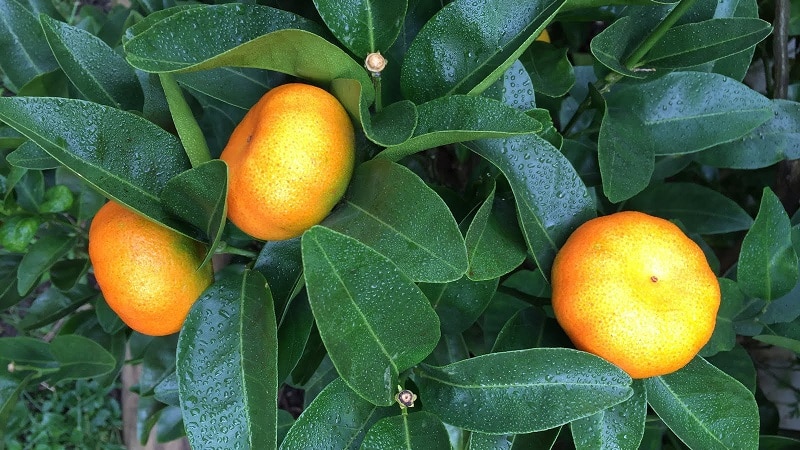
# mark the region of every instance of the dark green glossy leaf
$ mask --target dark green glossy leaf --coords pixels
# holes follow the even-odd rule
[[[5,310],[21,301],[24,296],[19,294],[17,290],[17,272],[19,264],[23,255],[14,255],[4,254],[0,256],[0,309]],[[0,245],[4,244],[0,239]],[[2,245],[7,249],[9,248]]]
[[[302,357],[314,325],[314,318],[304,290],[292,300],[278,324],[278,379],[280,383],[286,380]]]
[[[28,310],[26,316],[19,322],[19,327],[24,330],[29,330],[38,328],[50,324],[74,311],[79,307],[87,303],[97,295],[97,291],[85,285],[79,285],[71,290],[66,292],[62,292],[52,287],[36,297]]]
[[[281,450],[303,450],[315,448],[330,448],[346,450],[358,449],[367,431],[375,422],[396,412],[396,408],[375,406],[355,393],[340,379],[336,379],[326,386],[291,427],[281,446]]]
[[[286,307],[296,290],[303,282],[301,244],[300,237],[287,240],[279,241],[268,241],[262,248],[254,265],[254,269],[260,272],[266,278],[271,290],[276,308],[276,314],[279,323],[284,319]]]
[[[697,357],[682,369],[669,375],[644,379],[648,403],[676,435],[691,448],[706,449],[757,448],[759,424],[758,408],[752,393],[741,384],[701,358]]]
[[[45,273],[52,265],[73,249],[77,241],[77,236],[66,236],[61,233],[48,233],[33,244],[23,258],[20,264],[17,276],[18,286],[18,293],[22,295],[28,292],[31,288],[35,286],[41,275]]]
[[[549,43],[536,41],[532,44],[521,57],[521,61],[529,72],[534,90],[538,93],[552,97],[559,97],[567,93],[572,87],[576,80],[574,70],[567,56],[567,48],[558,48]]]
[[[392,403],[400,372],[422,361],[435,347],[440,337],[439,320],[422,292],[398,267],[385,257],[357,240],[320,226],[315,226],[303,234],[302,243],[304,273],[310,302],[321,337],[332,361],[341,377],[354,391],[375,405],[387,406]]]
[[[37,170],[28,170],[23,174],[19,180],[14,186],[15,199],[20,207],[30,213],[37,213],[40,205],[44,199],[45,185],[43,173]]]
[[[707,234],[714,234],[745,230],[749,229],[754,220],[735,202],[717,191],[692,183],[675,182],[654,184],[626,202],[625,208],[643,212],[670,220],[679,220],[688,233]]]
[[[457,0],[443,7],[419,32],[405,55],[402,67],[401,86],[406,98],[418,103],[453,94],[482,93],[505,72],[540,33],[564,4],[563,0],[545,0],[538,2],[519,2],[500,0],[477,2],[466,0]]]
[[[398,0],[389,2],[377,0],[313,0],[321,17],[327,26],[340,42],[346,46],[356,56],[363,57],[372,52],[386,52],[398,36],[408,5],[408,0]]]
[[[504,324],[495,341],[492,352],[499,352],[548,347],[571,347],[571,342],[553,317],[548,317],[545,311],[539,307],[527,307],[518,311]]]
[[[633,51],[635,41],[642,37],[642,30],[634,25],[642,22],[628,16],[615,21],[591,40],[590,45],[591,52],[601,64],[617,73],[634,78],[645,78],[648,73],[634,70],[626,65],[626,57]]]
[[[0,30],[0,48],[5,49],[0,57],[0,69],[12,84],[11,88],[16,91],[40,74],[54,70],[58,66],[45,38],[37,17],[16,0],[0,0]]]
[[[278,423],[277,427],[278,435],[278,445],[281,446],[290,428],[294,425],[295,421],[294,417],[290,413],[282,409],[278,409]]]
[[[563,348],[559,349],[535,349],[489,354],[472,358],[442,367],[423,366],[418,382],[426,410],[430,411],[449,424],[470,430],[496,434],[507,433],[524,433],[548,429],[600,411],[625,400],[632,395],[631,379],[618,368],[591,354]]]
[[[760,209],[753,225],[744,237],[737,270],[737,280],[742,292],[750,296],[762,299],[768,302],[787,294],[796,286],[799,277],[798,258],[791,240],[791,225],[787,214],[778,198],[769,188],[764,188]]]
[[[741,139],[721,144],[697,154],[695,158],[698,162],[716,167],[740,169],[756,169],[769,166],[785,159],[800,159],[800,112],[800,103],[785,100],[775,99],[772,103],[774,114],[772,118]]]
[[[800,353],[800,325],[796,322],[790,322],[788,323],[781,323],[773,324],[764,327],[762,332],[754,336],[755,339],[764,343],[788,349],[796,353]]]
[[[194,304],[183,327],[178,344],[177,363],[180,397],[187,435],[193,446],[201,447],[206,443],[215,442],[227,448],[277,448],[277,329],[272,299],[264,278],[258,272],[246,271],[241,274],[232,274],[217,281]]]
[[[649,82],[623,86],[605,95],[606,110],[601,127],[598,145],[598,153],[604,193],[613,203],[625,200],[640,192],[647,186],[653,172],[655,155],[684,154],[697,152],[725,142],[729,142],[746,135],[772,117],[769,100],[746,86],[726,77],[712,73],[674,72]]]
[[[532,79],[521,62],[517,60],[503,73],[502,77],[484,91],[481,95],[485,97],[496,99],[501,101],[514,109],[524,112],[528,112],[536,107]]]
[[[736,342],[736,334],[733,325],[734,318],[741,312],[744,302],[744,296],[735,281],[725,278],[719,278],[721,294],[721,302],[719,310],[717,314],[717,321],[712,336],[707,344],[701,350],[700,355],[704,357],[711,356],[719,352],[723,352],[732,350]]]
[[[147,351],[144,353],[141,364],[141,373],[136,388],[140,396],[148,397],[153,395],[156,387],[165,379],[176,371],[176,352],[178,344],[178,334],[173,334],[167,336],[155,337],[147,346]]]
[[[173,372],[166,377],[159,383],[158,383],[154,389],[155,398],[165,404],[172,406],[180,406],[179,391],[179,384],[177,376],[177,372]]]
[[[227,209],[228,169],[226,164],[220,160],[212,160],[177,175],[168,182],[161,194],[161,199],[166,209],[176,216],[186,221],[200,230],[207,237],[210,244],[202,265],[209,264],[216,248],[221,238],[226,221]]]
[[[108,305],[102,295],[99,295],[95,301],[94,304],[95,311],[97,318],[99,324],[104,331],[109,334],[115,334],[127,328],[127,326],[119,317]]]
[[[329,382],[338,377],[336,370],[329,358],[316,326],[313,326],[301,358],[297,363],[292,371],[290,379],[286,383],[304,388],[304,404],[308,405],[314,398]]]
[[[426,358],[425,363],[439,366],[446,365],[458,361],[466,359],[470,356],[466,343],[461,333],[455,334],[450,334],[444,333],[433,352]]]
[[[411,138],[419,119],[418,111],[416,105],[406,100],[402,100],[384,107],[380,112],[370,116],[364,101],[361,105],[361,120],[366,136],[373,142],[381,146],[390,146],[400,144]],[[355,86],[355,82],[344,80],[339,80],[333,85],[342,88],[345,84]]]
[[[360,448],[364,450],[403,449],[428,450],[447,450],[451,449],[447,431],[441,420],[434,415],[426,411],[421,411],[404,415],[389,417],[380,420],[371,427],[364,439]]]
[[[248,110],[270,89],[285,81],[283,76],[274,72],[257,69],[226,67],[175,74],[175,78],[180,85],[194,94],[200,93],[222,102],[243,110]],[[236,89],[231,89],[230,86],[236,86]]]
[[[58,371],[48,376],[48,382],[54,384],[66,380],[82,379],[99,377],[112,371],[116,366],[116,360],[104,347],[92,340],[82,336],[71,334],[56,336],[50,344],[51,351],[59,365]]]
[[[547,298],[551,297],[551,287],[540,270],[520,270],[515,272],[503,281],[502,286],[514,289],[534,297]]]
[[[13,97],[0,99],[0,118],[39,145],[64,166],[83,177],[90,185],[108,197],[115,199],[133,209],[177,231],[191,236],[192,232],[169,217],[158,197],[170,179],[189,168],[189,161],[176,138],[152,123],[136,115],[94,103],[74,99]]]
[[[757,391],[757,372],[752,358],[746,349],[740,345],[735,345],[732,350],[718,353],[715,355],[705,359],[710,363],[741,383],[751,392],[755,395]]]
[[[472,325],[478,318],[491,300],[497,288],[498,280],[474,281],[462,276],[462,278],[453,282],[440,284],[420,284],[420,288],[430,301],[432,306],[437,313],[444,333],[461,333]]]
[[[406,141],[398,145],[389,147],[380,153],[380,157],[395,161],[419,151],[459,142],[488,138],[498,138],[541,131],[541,124],[529,116],[496,100],[481,96],[451,95],[420,104],[417,108],[419,119],[412,136]]]
[[[548,275],[556,252],[575,228],[595,215],[594,205],[585,186],[570,163],[555,147],[536,135],[530,134],[501,140],[497,139],[474,141],[464,144],[471,150],[494,164],[508,180],[514,194],[521,228],[529,249],[541,270]]]
[[[12,128],[4,125],[0,125],[0,149],[11,148],[11,149],[16,148],[23,144],[27,140],[24,136]]]
[[[516,216],[512,202],[504,199],[495,199],[495,189],[493,188],[489,195],[476,213],[465,236],[469,262],[467,275],[470,279],[478,281],[497,278],[510,272],[521,264],[527,255],[527,247],[518,227]]]
[[[89,32],[43,15],[40,17],[41,27],[57,61],[66,75],[86,99],[94,102],[127,110],[141,110],[143,105],[143,94],[138,80],[133,70],[120,54],[116,52],[99,38]]]
[[[473,431],[470,434],[468,450],[483,450],[487,449],[498,450],[552,450],[554,447],[561,431],[563,427],[557,427],[551,429],[533,433],[510,435],[487,434]]]
[[[0,338],[0,359],[6,364],[13,362],[17,365],[25,365],[51,369],[56,367],[57,363],[50,349],[50,343],[35,338],[20,336],[14,337],[6,337]]]
[[[612,448],[622,450],[638,450],[644,433],[647,411],[646,391],[641,380],[635,380],[632,386],[634,393],[629,399],[595,414],[572,422],[570,426],[577,450],[584,450],[606,448]]]
[[[762,435],[759,439],[758,448],[761,450],[792,450],[800,447],[800,440],[788,437],[780,436],[772,436]]]
[[[31,141],[25,141],[15,150],[7,155],[6,159],[9,164],[26,169],[43,170],[59,167],[60,163],[51,156],[35,143]]]
[[[461,278],[467,270],[467,255],[463,237],[453,216],[442,199],[416,175],[404,166],[379,158],[364,163],[357,167],[345,198],[345,204],[324,221],[324,225],[352,237],[382,253],[400,267],[413,281],[438,282],[449,282]]]
[[[737,18],[717,18],[700,22],[675,26],[668,30],[647,54],[643,60],[642,65],[659,68],[684,68],[708,62],[738,53],[753,47],[769,35],[773,29],[769,23],[757,18],[735,17]]]

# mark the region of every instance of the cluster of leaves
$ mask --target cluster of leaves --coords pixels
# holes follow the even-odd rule
[[[0,0],[0,62],[5,88],[15,95],[0,99],[0,180],[3,194],[0,263],[0,306],[7,308],[33,296],[21,333],[61,320],[58,336],[48,342],[26,336],[0,339],[0,359],[15,369],[0,376],[3,419],[27,383],[89,378],[112,383],[124,361],[126,344],[144,372],[138,387],[142,438],[157,424],[160,440],[186,435],[196,448],[551,448],[557,441],[581,448],[660,448],[663,440],[693,448],[790,448],[799,442],[760,434],[757,371],[736,335],[800,352],[799,215],[791,218],[771,187],[780,163],[800,157],[800,106],[796,99],[770,99],[776,80],[752,61],[777,62],[765,42],[800,34],[797,10],[785,11],[780,34],[761,18],[755,0],[682,0],[672,3],[584,0],[390,1],[352,0],[210,4],[139,1],[132,7],[65,15],[46,0]],[[586,219],[623,209],[635,209],[676,221],[702,246],[720,278],[723,299],[714,336],[698,357],[677,373],[636,381],[603,359],[574,349],[551,315],[548,280],[553,258],[570,233]],[[226,222],[227,167],[216,158],[241,117],[270,87],[295,79],[325,87],[339,99],[357,123],[359,163],[344,199],[328,218],[295,240],[256,243]],[[180,233],[210,244],[211,251],[234,255],[192,309],[180,334],[157,339],[129,332],[92,284],[86,250],[86,226],[105,198],[112,198]],[[297,420],[276,406],[283,383],[305,390],[305,410]],[[366,54],[379,50],[390,62],[378,77],[361,67]],[[397,406],[394,396],[402,387],[419,395],[413,409]],[[742,83],[749,71],[766,77],[767,92]],[[548,27],[555,43],[534,41]],[[797,76],[787,91],[798,96]]]

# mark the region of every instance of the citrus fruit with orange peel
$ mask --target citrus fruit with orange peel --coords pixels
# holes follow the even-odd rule
[[[131,328],[146,335],[159,336],[171,334],[179,331],[192,305],[213,281],[213,270],[210,264],[200,267],[206,252],[205,246],[111,200],[106,203],[95,216],[89,229],[89,254],[96,280],[109,307]]]
[[[232,134],[220,157],[229,166],[228,218],[243,231],[253,237],[262,240],[283,240],[298,236],[324,219],[343,195],[352,176],[355,158],[355,141],[353,125],[346,111],[336,98],[322,88],[300,83],[289,83],[271,89],[251,108]]]
[[[552,270],[552,301],[555,317],[577,348],[597,355],[615,364],[636,380],[671,373],[684,367],[709,340],[713,332],[720,303],[720,289],[717,279],[700,247],[671,222],[639,212],[625,211],[589,220],[572,233],[555,258]]]

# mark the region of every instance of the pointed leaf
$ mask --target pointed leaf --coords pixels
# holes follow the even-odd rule
[[[441,420],[427,411],[422,411],[409,414],[383,418],[370,428],[360,448],[364,450],[401,449],[428,450],[450,450],[451,448],[447,430]]]
[[[404,166],[379,158],[364,163],[357,167],[345,199],[345,204],[324,221],[324,225],[355,238],[386,256],[401,268],[413,281],[444,282],[457,280],[466,273],[468,262],[463,237],[452,214],[442,199],[415,174]]]
[[[404,57],[401,78],[401,87],[406,97],[416,103],[422,103],[436,98],[454,94],[481,93],[498,79],[536,38],[564,4],[564,0],[546,0],[535,2],[520,2],[505,0],[496,0],[477,2],[469,0],[457,0],[446,5],[420,30]]]
[[[485,97],[496,99],[501,101],[512,108],[526,113],[536,108],[536,103],[531,77],[528,73],[520,60],[516,60],[503,74],[498,80],[487,88],[481,95]],[[539,120],[537,117],[531,116],[535,119]]]
[[[634,26],[637,22],[633,16],[622,17],[615,21],[591,40],[590,45],[591,52],[599,62],[609,69],[617,73],[633,78],[645,78],[648,73],[634,70],[625,64],[626,57],[633,51],[633,43],[640,37],[641,31]]]
[[[56,59],[66,75],[86,99],[94,102],[127,110],[141,110],[143,106],[143,93],[135,72],[120,54],[116,52],[99,38],[89,32],[41,14],[40,20],[44,33]]]
[[[740,383],[702,359],[697,357],[682,369],[669,375],[644,379],[649,404],[673,432],[691,448],[705,449],[758,448],[759,415],[757,405],[752,393]]]
[[[716,167],[740,169],[756,169],[766,167],[785,159],[800,159],[800,103],[793,101],[774,99],[772,103],[774,114],[772,118],[741,139],[721,144],[697,154],[694,158],[700,163]]]
[[[241,274],[230,274],[213,284],[194,304],[180,334],[177,355],[177,366],[181,404],[187,435],[193,446],[200,447],[212,442],[218,442],[229,448],[277,448],[277,350],[276,323],[272,299],[264,278],[258,272],[246,271]]]
[[[440,336],[438,318],[420,289],[388,259],[357,240],[320,226],[314,226],[302,236],[303,265],[309,299],[320,334],[330,357],[342,379],[357,393],[375,405],[387,406],[392,403],[400,372],[422,361],[435,348]]]
[[[688,232],[700,234],[715,234],[746,230],[753,224],[753,219],[737,203],[715,190],[692,183],[675,182],[669,183],[654,184],[649,187],[626,203],[626,208],[643,212],[670,220],[679,220]]]
[[[292,300],[279,323],[277,334],[279,343],[278,354],[278,380],[282,382],[287,379],[302,357],[309,339],[314,323],[314,318],[305,291],[303,291]]]
[[[497,278],[510,272],[521,264],[527,255],[527,251],[524,240],[518,227],[515,212],[510,202],[503,199],[495,199],[495,187],[474,216],[465,237],[469,261],[468,277],[473,280],[488,280]]]
[[[0,48],[4,49],[0,61],[0,69],[12,84],[11,88],[19,89],[40,74],[52,71],[58,67],[55,59],[48,45],[37,17],[16,0],[0,0]]]
[[[17,273],[18,289],[18,294],[23,295],[35,286],[41,275],[45,273],[49,268],[65,255],[72,250],[77,241],[77,236],[66,236],[61,233],[48,233],[30,247],[28,251],[23,257]]]
[[[227,210],[226,206],[228,173],[226,164],[220,160],[211,160],[194,168],[178,174],[168,182],[161,194],[161,199],[166,209],[171,213],[198,228],[211,244],[205,257],[202,266],[209,263],[220,240],[226,221]]]
[[[644,433],[647,411],[646,391],[641,380],[635,380],[632,386],[634,393],[632,397],[625,401],[593,415],[574,421],[570,426],[577,450],[589,449],[610,448],[622,450],[638,450]]]
[[[791,238],[791,225],[787,214],[778,198],[769,188],[764,188],[759,212],[753,225],[744,237],[737,270],[737,277],[739,286],[745,294],[768,301],[768,302],[783,296],[794,288],[800,276],[798,265],[798,257],[794,249]]]
[[[40,170],[53,169],[60,166],[59,162],[52,157],[39,146],[35,143],[31,141],[26,141],[15,150],[7,155],[6,159],[10,165],[22,168]]]
[[[699,22],[675,26],[668,30],[660,40],[655,44],[642,61],[643,66],[660,68],[683,68],[705,63],[738,53],[753,47],[769,35],[773,29],[769,23],[757,18],[735,17],[737,18],[717,18]]]
[[[24,330],[29,330],[39,328],[53,323],[57,320],[69,314],[84,305],[97,296],[97,291],[85,285],[79,285],[75,288],[66,292],[62,292],[59,290],[51,287],[35,298],[23,319],[19,323],[19,327]]]
[[[389,147],[380,153],[380,157],[396,161],[419,151],[459,142],[488,138],[500,138],[520,134],[532,133],[541,130],[542,125],[529,116],[496,100],[481,96],[452,95],[421,104],[417,108],[419,119],[412,136],[401,144]]]
[[[627,399],[632,395],[631,379],[618,368],[596,356],[570,349],[553,349],[524,350],[483,355],[441,367],[424,366],[419,378],[420,398],[424,401],[426,410],[435,414],[447,423],[470,430],[496,434],[509,433],[525,433],[548,429],[593,414]]]
[[[151,122],[131,113],[89,102],[74,99],[13,97],[0,99],[0,119],[16,129],[40,146],[61,164],[82,177],[93,187],[105,195],[191,238],[193,232],[169,217],[158,197],[170,179],[189,168],[188,159],[176,138]]]
[[[585,186],[570,163],[555,147],[536,135],[530,134],[501,140],[497,139],[474,141],[464,144],[471,150],[494,164],[508,180],[514,193],[520,224],[529,249],[542,272],[548,275],[556,252],[575,228],[595,215],[594,205]]]
[[[327,26],[340,42],[344,44],[352,53],[360,57],[366,57],[367,53],[378,52],[386,52],[398,36],[408,5],[408,0],[397,0],[389,2],[376,0],[313,0],[320,15]]]
[[[359,448],[365,435],[375,422],[396,412],[396,408],[376,406],[365,400],[350,389],[345,382],[337,378],[325,387],[292,426],[280,448],[284,450],[303,450],[315,448],[332,448],[346,450],[355,450]]]
[[[99,377],[112,371],[116,366],[116,360],[105,348],[96,342],[83,336],[69,334],[56,336],[50,344],[51,351],[59,365],[58,371],[48,377],[48,382],[54,384],[66,380],[94,378]]]

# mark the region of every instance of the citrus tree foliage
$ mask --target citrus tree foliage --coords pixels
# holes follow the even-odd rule
[[[140,0],[128,7],[72,9],[46,0],[0,0],[0,67],[5,94],[0,100],[0,218],[0,307],[27,309],[16,336],[0,338],[0,416],[5,422],[26,385],[92,378],[110,386],[125,362],[141,364],[140,439],[156,426],[160,440],[187,435],[194,448],[409,448],[418,449],[549,448],[557,442],[582,448],[661,448],[661,441],[697,449],[789,448],[799,443],[775,436],[775,423],[759,422],[759,411],[773,407],[758,391],[758,378],[745,346],[772,345],[800,352],[800,323],[798,183],[785,176],[800,156],[800,111],[797,69],[785,81],[763,67],[789,70],[776,48],[796,49],[800,10],[752,0],[619,1],[615,0],[328,0],[217,4]],[[621,210],[638,210],[675,221],[703,247],[720,280],[723,298],[713,338],[688,366],[670,374],[637,381],[601,358],[574,349],[552,317],[548,279],[555,254],[574,229],[592,217]],[[257,242],[226,222],[227,168],[217,157],[245,112],[272,86],[299,80],[330,90],[346,108],[357,128],[358,164],[345,197],[326,220],[291,241]],[[94,284],[86,250],[88,224],[105,199],[113,199],[178,232],[209,245],[218,262],[215,283],[199,298],[179,334],[155,339],[132,332],[110,310]],[[297,419],[277,407],[283,385],[305,390],[304,411]],[[389,62],[381,73],[369,73],[362,64],[371,52],[380,52]],[[56,322],[55,336],[44,340],[27,336]],[[547,29],[551,42],[536,38]]]

